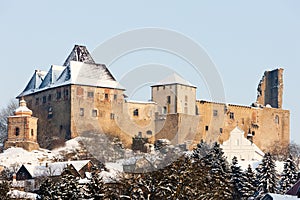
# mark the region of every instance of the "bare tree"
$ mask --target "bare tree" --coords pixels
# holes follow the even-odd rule
[[[11,99],[8,104],[4,107],[0,109],[0,143],[3,143],[5,140],[7,136],[7,118],[8,116],[12,116],[14,111],[18,106],[18,104],[17,100]]]
[[[290,152],[290,154],[293,158],[294,161],[297,167],[297,169],[299,169],[300,159],[300,145],[296,143],[293,140],[290,144],[289,148]]]

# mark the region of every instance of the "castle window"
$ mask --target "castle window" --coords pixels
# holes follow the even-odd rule
[[[278,124],[279,124],[279,116],[277,114],[275,117],[275,123]]]
[[[57,99],[61,99],[61,91],[57,91],[56,95]]]
[[[218,116],[218,110],[213,110],[213,115],[214,117]]]
[[[255,134],[255,131],[252,131],[252,136],[256,135]]]
[[[108,100],[109,95],[107,94],[109,93],[105,93],[105,100]]]
[[[188,96],[186,94],[185,96],[185,100],[187,103],[188,99]]]
[[[114,100],[117,100],[117,94],[114,94]]]
[[[92,115],[93,117],[97,117],[98,115],[98,111],[95,109],[92,110]]]
[[[31,129],[31,136],[34,136],[34,131],[35,130]]]
[[[163,114],[167,114],[167,107],[165,105],[163,108]]]
[[[88,92],[87,94],[88,98],[94,98],[94,92]]]
[[[235,113],[231,112],[229,114],[230,119],[234,119],[234,114]]]
[[[48,101],[51,101],[52,99],[52,97],[50,93],[48,96]]]
[[[15,135],[18,136],[19,136],[20,132],[20,128],[18,127],[16,127],[15,130]]]
[[[110,119],[114,119],[115,118],[115,114],[113,113],[110,114]]]
[[[39,98],[36,98],[35,103],[37,106],[39,103]]]
[[[43,101],[42,99],[43,103],[46,103],[46,96],[43,96]]]
[[[165,90],[165,86],[163,86],[163,90]]]
[[[79,116],[80,114],[80,116],[84,116],[84,108],[80,108]]]
[[[157,88],[157,92],[159,90],[159,86],[155,88]]]
[[[149,130],[145,133],[148,135],[152,135],[152,131],[150,130]]]
[[[53,111],[52,107],[49,107],[48,110],[48,119],[51,119],[53,116]]]
[[[208,131],[209,130],[209,126],[205,126],[205,131]]]
[[[223,132],[223,128],[220,128],[220,134],[224,133]]]
[[[133,112],[133,116],[138,116],[139,114],[138,108],[137,110],[136,108]]]
[[[167,96],[167,103],[170,104],[171,102],[171,97],[169,96]]]

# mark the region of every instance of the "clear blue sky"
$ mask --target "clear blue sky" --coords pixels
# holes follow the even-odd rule
[[[248,105],[256,100],[256,88],[264,70],[280,67],[285,68],[284,79],[284,109],[291,109],[291,138],[300,144],[300,122],[299,106],[300,94],[299,90],[300,58],[300,1],[247,1],[187,1],[137,1],[48,1],[47,3],[39,1],[0,1],[0,39],[1,43],[0,54],[1,61],[0,86],[1,96],[0,105],[5,106],[10,99],[18,95],[23,89],[35,69],[48,70],[51,64],[62,64],[74,44],[82,44],[87,46],[91,51],[104,41],[115,35],[128,30],[145,27],[156,27],[165,28],[177,31],[191,38],[203,47],[217,66],[223,80],[227,102]],[[112,66],[112,72],[117,77],[124,68],[143,63],[141,59],[141,52],[123,58]],[[163,60],[164,54],[150,51],[143,54],[146,58],[145,63],[162,61],[168,65],[184,64],[176,58],[170,58]],[[197,98],[208,99],[203,85],[197,84],[199,93]]]

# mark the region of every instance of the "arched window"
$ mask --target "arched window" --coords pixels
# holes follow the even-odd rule
[[[20,131],[19,127],[16,127],[15,130],[15,135],[18,136],[19,136],[20,132]]]

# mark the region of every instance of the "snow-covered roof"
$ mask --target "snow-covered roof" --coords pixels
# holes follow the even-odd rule
[[[8,192],[8,196],[9,194],[10,198],[17,199],[36,199],[38,195],[34,193],[32,193],[16,190],[12,190]]]
[[[34,179],[36,177],[47,176],[60,176],[61,174],[68,165],[72,165],[76,170],[78,172],[91,161],[89,160],[81,160],[77,161],[73,161],[61,162],[50,163],[47,165],[39,166],[29,165],[27,164],[23,165],[31,175]]]
[[[46,89],[72,84],[99,87],[118,89],[126,90],[125,88],[118,83],[110,72],[104,64],[96,64],[87,50],[86,47],[82,46],[75,45],[75,46],[65,62],[63,66],[53,65],[50,68],[48,72],[37,70],[36,71],[23,91],[18,97],[26,96],[27,95],[45,90]]]
[[[172,74],[168,76],[164,79],[153,85],[150,87],[156,86],[167,85],[174,84],[178,84],[192,87],[196,88],[197,87],[191,84],[191,83],[184,79],[182,77],[175,73]]]
[[[296,199],[294,200],[298,199],[297,196],[285,195],[270,193],[268,193],[264,196],[268,196],[271,197],[275,200],[291,200]]]

